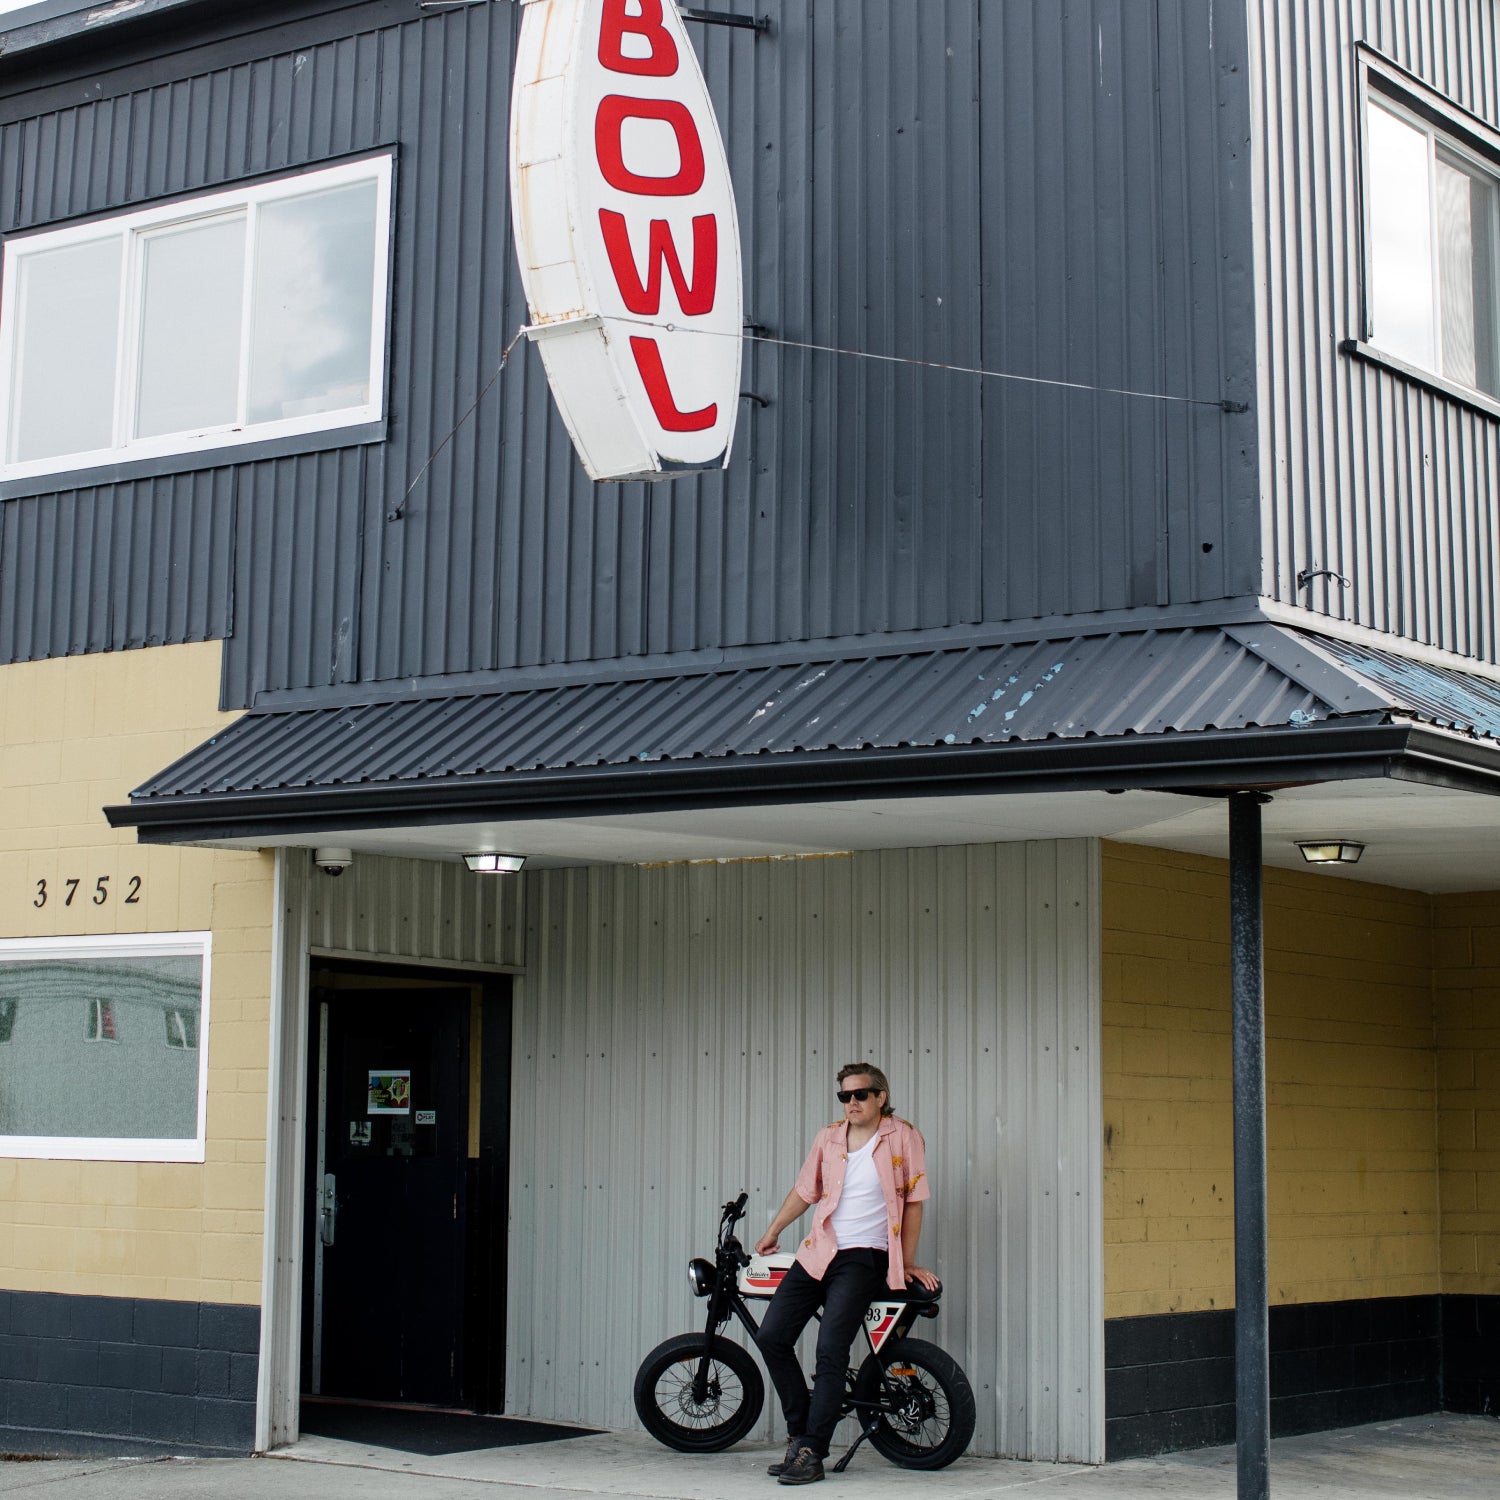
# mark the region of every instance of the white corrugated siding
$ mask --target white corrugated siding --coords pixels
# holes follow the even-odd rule
[[[519,968],[523,957],[523,883],[511,878],[474,876],[462,864],[387,858],[359,855],[345,873],[333,879],[308,866],[306,884],[308,945],[313,952],[502,968]]]
[[[787,1190],[815,1129],[838,1115],[832,1076],[843,1061],[873,1059],[889,1071],[896,1109],[924,1130],[934,1191],[921,1252],[947,1283],[943,1314],[929,1329],[968,1369],[980,1406],[974,1451],[1041,1458],[1103,1459],[1097,846],[1081,841],[892,851],[814,860],[548,872],[528,876],[528,966],[517,983],[508,1406],[514,1413],[632,1428],[631,1387],[637,1362],[658,1340],[701,1323],[683,1271],[690,1255],[709,1252],[719,1204],[745,1187],[751,1192],[749,1236],[758,1235]],[[769,1398],[763,1435],[774,1433]]]
[[[1282,602],[1489,662],[1500,660],[1497,622],[1499,526],[1491,498],[1500,482],[1500,426],[1493,417],[1384,368],[1339,352],[1341,340],[1363,337],[1357,45],[1364,42],[1492,126],[1500,125],[1500,19],[1494,0],[1253,0],[1249,7],[1258,267],[1260,461],[1265,544],[1263,592]],[[1348,586],[1324,576],[1301,588],[1298,573],[1320,567],[1349,579]]]

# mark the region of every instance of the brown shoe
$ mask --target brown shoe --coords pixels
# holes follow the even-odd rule
[[[785,1453],[780,1461],[769,1465],[766,1472],[773,1477],[778,1477],[794,1462],[799,1444],[798,1438],[789,1436]]]
[[[786,1465],[778,1477],[778,1483],[785,1485],[805,1484],[823,1480],[825,1476],[822,1460],[810,1447],[800,1446],[791,1462]]]

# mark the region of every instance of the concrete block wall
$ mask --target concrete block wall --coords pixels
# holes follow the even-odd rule
[[[253,1433],[253,1384],[260,1296],[265,1159],[273,867],[270,855],[137,846],[133,833],[111,831],[101,810],[228,722],[217,708],[221,648],[213,643],[4,666],[0,683],[0,937],[45,937],[210,930],[212,938],[205,1161],[200,1164],[0,1158],[0,1290],[11,1325],[0,1331],[13,1362],[0,1389],[0,1427],[33,1434],[19,1445],[44,1450],[53,1425],[155,1433],[177,1447],[246,1449]],[[159,1312],[180,1328],[173,1342],[155,1336]],[[135,1387],[113,1383],[127,1368],[145,1373]],[[110,899],[98,905],[89,898],[105,876]],[[71,905],[65,899],[69,879],[81,881]],[[137,903],[122,899],[139,876]]]
[[[1433,1410],[1500,1411],[1500,965],[1500,895],[1430,896],[1307,872],[1265,871],[1267,1056],[1273,1432],[1290,1433]],[[1233,1407],[1225,1395],[1234,1302],[1227,866],[1221,861],[1107,844],[1103,860],[1103,1019],[1108,1451],[1111,1458],[1233,1438]]]
[[[0,1160],[0,1288],[257,1305],[260,1294],[273,884],[271,856],[137,845],[133,833],[110,830],[101,810],[229,721],[217,709],[220,647],[211,643],[0,667],[0,937],[25,937],[212,930],[213,938],[206,1160],[203,1164]],[[78,877],[86,894],[106,875],[114,898],[99,906],[80,895],[65,905],[66,880]],[[119,900],[135,875],[141,880],[137,905]],[[48,882],[47,904],[36,907],[39,880]]]
[[[260,1317],[256,1307],[130,1298],[0,1291],[0,1451],[32,1453],[244,1454],[253,1443]]]
[[[1440,897],[1434,903],[1434,984],[1439,1092],[1439,1179],[1442,1208],[1441,1251],[1444,1289],[1445,1403],[1453,1411],[1500,1412],[1500,893]]]
[[[1295,872],[1265,871],[1268,1140],[1271,1300],[1286,1303],[1434,1294],[1441,1290],[1430,900],[1425,895]],[[1223,861],[1108,844],[1104,856],[1103,978],[1106,1261],[1107,1318],[1233,1306],[1232,1143],[1227,866]]]
[[[1442,1263],[1445,1290],[1456,1294],[1483,1295],[1500,1293],[1500,893],[1442,897],[1434,903],[1434,979],[1440,1096],[1438,1120],[1440,1185],[1443,1208]]]

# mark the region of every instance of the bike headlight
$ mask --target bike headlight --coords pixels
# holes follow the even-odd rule
[[[713,1291],[716,1281],[716,1271],[714,1265],[704,1258],[694,1258],[689,1262],[688,1272],[693,1294],[698,1297],[706,1297]]]

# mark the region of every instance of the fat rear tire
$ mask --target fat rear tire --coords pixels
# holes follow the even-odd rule
[[[708,1399],[702,1403],[694,1402],[691,1389],[704,1350],[704,1334],[691,1332],[668,1339],[650,1352],[638,1370],[633,1391],[635,1408],[646,1430],[661,1443],[682,1452],[715,1452],[728,1448],[746,1436],[757,1424],[764,1402],[764,1380],[755,1359],[741,1345],[717,1336],[710,1366]]]
[[[902,1339],[880,1354],[866,1358],[856,1378],[855,1397],[861,1401],[877,1401],[885,1384],[899,1403],[895,1412],[861,1410],[858,1415],[872,1445],[891,1462],[909,1469],[941,1469],[963,1455],[973,1437],[976,1409],[973,1391],[960,1365],[941,1348],[922,1340]]]

